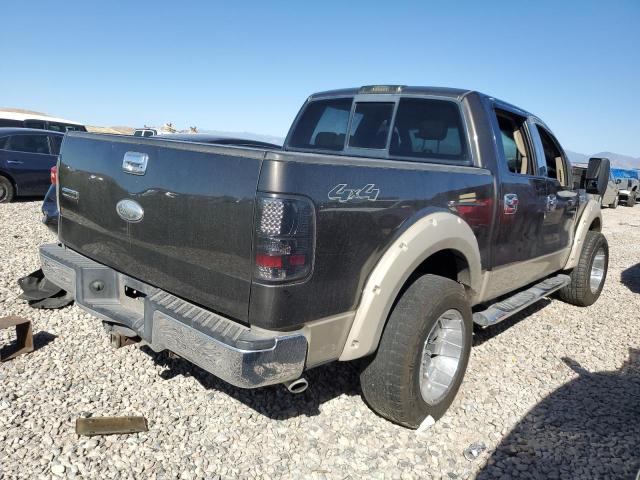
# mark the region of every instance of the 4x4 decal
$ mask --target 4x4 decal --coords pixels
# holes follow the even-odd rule
[[[375,184],[368,184],[361,188],[347,188],[347,184],[338,184],[328,192],[328,198],[331,200],[338,200],[341,204],[353,200],[361,200],[376,201],[380,191],[377,189]]]

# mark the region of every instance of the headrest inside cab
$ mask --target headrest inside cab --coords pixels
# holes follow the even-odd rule
[[[345,135],[332,132],[317,132],[315,140],[315,145],[323,148],[334,149],[341,149],[344,143]]]
[[[424,120],[419,125],[419,129],[416,135],[419,138],[425,140],[432,140],[441,141],[445,139],[447,135],[448,131],[448,126],[445,122],[436,120]]]

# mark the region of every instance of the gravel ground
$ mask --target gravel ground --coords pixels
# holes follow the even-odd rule
[[[443,419],[420,434],[394,425],[373,414],[360,398],[355,369],[349,364],[334,364],[308,372],[310,387],[303,395],[291,396],[280,386],[245,392],[227,385],[186,362],[136,345],[113,351],[99,321],[74,306],[57,311],[32,310],[20,299],[16,279],[38,268],[37,245],[54,239],[39,222],[39,202],[25,202],[0,206],[0,315],[19,314],[33,319],[37,352],[0,365],[0,478],[88,477],[93,478],[362,478],[633,478],[640,465],[640,294],[640,207],[604,211],[604,230],[610,243],[611,257],[607,282],[599,302],[585,310],[553,300],[541,302],[520,316],[476,335],[467,375],[457,399]],[[141,434],[98,437],[77,437],[74,430],[75,418],[92,415],[145,415],[150,431]],[[487,448],[469,461],[462,453],[472,442],[481,442]],[[6,331],[0,333],[0,344],[6,344],[12,336]]]

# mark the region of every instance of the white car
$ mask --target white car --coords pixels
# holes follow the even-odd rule
[[[87,131],[85,126],[78,122],[50,116],[32,113],[19,112],[4,110],[0,110],[0,127],[17,127],[32,128],[60,132],[64,133],[68,131]]]
[[[619,188],[619,195],[620,201],[624,203],[627,207],[632,207],[635,205],[636,201],[640,200],[640,183],[637,178],[625,177],[620,178],[616,178],[616,182]]]

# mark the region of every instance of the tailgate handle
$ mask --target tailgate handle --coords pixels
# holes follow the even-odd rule
[[[125,173],[136,175],[145,175],[148,161],[148,154],[139,152],[132,152],[130,151],[125,153],[123,160],[122,168]]]

